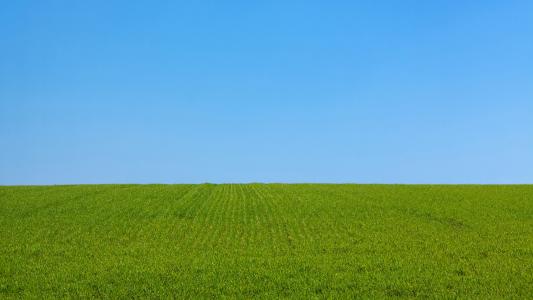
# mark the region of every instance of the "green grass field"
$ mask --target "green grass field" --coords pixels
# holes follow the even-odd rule
[[[132,298],[136,297],[175,298],[354,298],[412,297],[449,298],[533,298],[533,186],[348,185],[302,184],[297,185],[275,184],[220,185],[204,184],[200,185],[99,185],[32,187],[0,187],[0,298],[58,298],[65,297]]]

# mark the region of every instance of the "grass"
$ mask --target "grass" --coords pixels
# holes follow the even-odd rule
[[[504,186],[375,185],[269,184],[204,184],[200,185],[109,185],[0,187],[0,298],[95,298],[213,298],[355,298],[416,297],[445,298],[530,298],[533,294],[533,185]]]

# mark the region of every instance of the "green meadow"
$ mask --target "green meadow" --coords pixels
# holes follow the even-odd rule
[[[201,184],[197,185],[91,185],[69,186],[0,186],[0,298],[303,298],[479,298],[533,298],[533,185],[394,185],[266,184]]]

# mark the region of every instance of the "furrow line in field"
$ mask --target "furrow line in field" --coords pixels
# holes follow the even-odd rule
[[[252,189],[255,193],[260,202],[265,206],[265,211],[262,218],[261,217],[262,225],[268,232],[267,236],[270,241],[269,246],[272,247],[276,245],[275,230],[275,226],[274,228],[275,221],[273,217],[277,211],[274,210],[274,206],[270,197],[266,196],[265,195],[258,186],[254,186]]]
[[[185,185],[182,190],[176,192],[172,191],[170,187],[163,190],[166,194],[166,199],[159,199],[154,197],[159,207],[163,207],[162,208],[159,213],[163,216],[169,216],[174,214],[176,208],[175,205],[177,204],[179,205],[182,200],[186,199],[186,197],[197,189],[197,187],[193,185]]]
[[[311,242],[314,241],[313,235],[309,231],[307,223],[305,221],[305,214],[302,209],[311,205],[308,201],[304,200],[298,190],[291,190],[291,200],[292,200],[291,204],[294,205],[294,209],[290,209],[293,215],[293,219],[295,222],[295,226],[291,226],[297,230],[299,236],[303,238],[305,241],[310,240]],[[289,191],[289,185],[286,190]]]
[[[236,188],[236,197],[239,209],[238,214],[239,215],[237,225],[236,223],[237,232],[237,236],[241,249],[245,249],[247,245],[247,234],[249,230],[247,221],[247,217],[248,211],[247,212],[248,201],[244,196],[242,190],[242,185],[237,183]]]
[[[223,213],[224,207],[225,190],[224,186],[220,185],[217,188],[217,195],[212,202],[212,209],[211,211],[212,215],[210,219],[210,223],[211,229],[210,233],[211,235],[210,239],[212,240],[213,245],[222,246],[223,242],[222,236],[223,230],[222,224],[220,222],[219,216]]]
[[[206,207],[214,196],[216,192],[216,188],[213,186],[206,186],[206,193],[198,196],[194,207],[192,218],[188,221],[197,229],[195,234],[190,234],[189,244],[192,249],[196,249],[203,246],[204,242],[208,239],[209,231],[206,227],[207,226]]]
[[[225,245],[231,242],[229,238],[231,231],[230,217],[231,211],[231,186],[225,184],[221,186],[223,192],[221,198],[221,209],[218,213],[218,227],[221,232],[219,237]]]
[[[243,230],[246,234],[247,246],[254,245],[257,239],[260,234],[260,231],[256,224],[255,220],[260,208],[256,198],[251,195],[249,185],[240,184],[242,196],[246,204],[246,212],[245,210],[246,218],[246,224]]]
[[[191,242],[196,236],[197,224],[194,223],[190,215],[190,206],[194,206],[198,199],[203,196],[205,187],[202,185],[198,185],[195,190],[189,193],[180,206],[175,212],[176,218],[182,219],[185,225],[183,229],[183,236],[181,246],[186,249],[191,248]]]
[[[206,200],[201,213],[203,219],[199,220],[198,224],[203,232],[198,236],[198,242],[200,247],[208,246],[211,247],[215,247],[219,245],[218,239],[219,239],[218,235],[219,227],[215,225],[216,216],[220,209],[220,199],[223,195],[221,186],[215,186],[212,192]]]
[[[219,225],[222,229],[222,238],[224,239],[224,243],[229,244],[231,241],[231,223],[230,225],[232,211],[231,194],[231,185],[227,184],[223,184],[223,198],[222,209],[219,213],[218,221]]]
[[[236,242],[240,250],[244,248],[243,238],[244,238],[242,229],[246,226],[245,220],[246,212],[245,208],[246,204],[242,196],[241,191],[241,184],[235,184],[235,201],[237,209],[237,213],[235,221],[234,227],[236,231]]]
[[[356,201],[360,201],[361,194],[343,186],[321,185],[308,185],[308,191],[312,196],[317,197],[316,195],[320,195],[322,196],[317,198],[322,202],[324,206],[330,208],[323,211],[329,215],[328,220],[330,220],[330,226],[333,226],[339,229],[333,233],[335,237],[339,239],[343,238],[343,234],[349,234],[350,230],[350,220],[346,213],[346,209],[355,206],[350,205],[346,206],[346,204],[354,203]],[[328,201],[323,201],[323,199],[328,199]],[[340,204],[344,207],[339,207]]]
[[[229,221],[230,229],[230,233],[229,237],[231,242],[232,240],[234,243],[237,239],[237,228],[236,230],[238,215],[238,199],[236,199],[236,191],[235,184],[230,184],[231,191],[230,194],[230,201],[231,213]]]
[[[316,239],[316,235],[313,230],[309,228],[309,224],[306,221],[307,216],[302,211],[302,207],[308,208],[314,203],[308,200],[304,200],[301,195],[298,191],[293,191],[296,187],[289,185],[285,185],[279,186],[269,185],[269,189],[271,189],[273,194],[277,194],[279,199],[286,202],[286,205],[289,206],[288,212],[291,216],[291,218],[295,224],[291,227],[297,228],[299,235],[307,242],[314,243]]]
[[[275,226],[277,233],[273,236],[277,239],[276,244],[280,246],[285,245],[282,250],[290,251],[291,247],[291,240],[289,232],[287,230],[287,223],[286,206],[288,202],[287,200],[280,197],[280,195],[273,191],[268,184],[264,191],[267,197],[271,199],[274,215]]]
[[[261,239],[263,234],[261,220],[264,214],[262,210],[264,206],[261,202],[256,196],[253,189],[253,185],[247,185],[243,186],[245,193],[246,197],[250,203],[251,210],[250,212],[248,229],[250,232],[249,236],[250,238],[250,242],[255,245]]]

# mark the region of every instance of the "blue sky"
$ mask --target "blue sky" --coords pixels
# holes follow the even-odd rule
[[[231,182],[484,183],[533,183],[533,1],[397,1],[6,1],[0,11],[0,184],[144,183]]]

